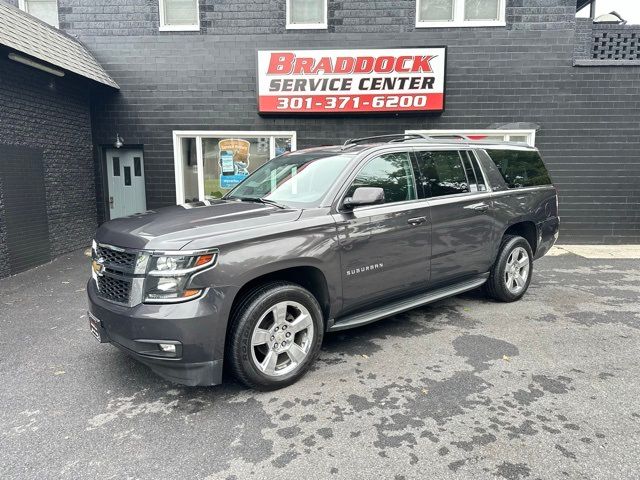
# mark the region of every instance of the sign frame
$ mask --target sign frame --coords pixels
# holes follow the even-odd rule
[[[430,45],[388,46],[344,47],[306,47],[286,48],[278,49],[277,47],[267,48],[255,48],[255,69],[256,73],[255,84],[256,88],[255,90],[256,108],[258,115],[268,117],[272,116],[277,117],[287,116],[298,117],[345,117],[354,116],[358,117],[365,116],[397,116],[401,115],[406,116],[429,116],[442,115],[446,110],[448,68],[449,54],[447,45]],[[365,50],[419,49],[417,48],[439,49],[443,49],[445,58],[444,59],[443,73],[442,77],[443,85],[442,93],[443,97],[442,108],[438,110],[376,111],[357,111],[337,112],[333,111],[321,112],[314,112],[304,111],[296,112],[288,111],[276,112],[272,111],[264,112],[260,112],[260,90],[259,85],[260,79],[259,52],[278,51],[276,50],[289,51],[307,51],[330,50]]]

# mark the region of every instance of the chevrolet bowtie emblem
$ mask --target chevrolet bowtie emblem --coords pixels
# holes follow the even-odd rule
[[[101,257],[96,260],[93,260],[92,265],[93,271],[97,274],[95,275],[102,276],[104,273],[104,269],[105,269],[104,265],[105,259]]]

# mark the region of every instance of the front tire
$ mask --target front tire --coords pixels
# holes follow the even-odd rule
[[[533,253],[527,240],[522,237],[514,235],[504,235],[498,256],[491,270],[490,275],[485,285],[485,290],[490,297],[503,302],[511,302],[519,300],[526,292],[530,284],[533,271]]]
[[[243,297],[233,315],[227,350],[227,358],[234,376],[247,386],[262,390],[273,390],[293,384],[306,373],[318,355],[324,334],[324,324],[321,309],[315,297],[307,290],[298,285],[286,282],[272,282],[251,291]]]

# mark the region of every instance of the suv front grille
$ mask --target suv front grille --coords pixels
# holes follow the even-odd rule
[[[138,253],[134,251],[129,251],[114,247],[98,244],[96,252],[97,258],[99,262],[103,263],[104,267],[102,274],[97,276],[97,285],[98,295],[106,300],[113,302],[127,305],[130,304],[138,257]]]
[[[125,304],[129,303],[132,283],[131,280],[127,280],[110,276],[106,274],[97,278],[98,293],[101,297],[114,302]]]
[[[97,256],[104,259],[104,263],[107,270],[114,270],[118,272],[134,273],[136,263],[137,255],[134,253],[118,250],[101,245],[99,245],[97,249]]]

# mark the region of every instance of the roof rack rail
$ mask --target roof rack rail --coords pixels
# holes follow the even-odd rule
[[[388,143],[397,142],[401,142],[410,139],[428,139],[429,137],[425,135],[417,133],[410,134],[393,134],[370,136],[369,137],[353,138],[347,139],[342,146],[343,150],[350,147],[366,141],[381,139],[387,139]]]

